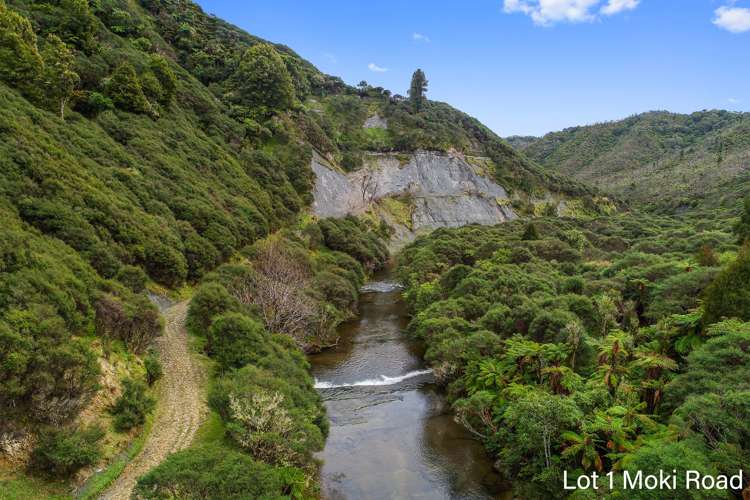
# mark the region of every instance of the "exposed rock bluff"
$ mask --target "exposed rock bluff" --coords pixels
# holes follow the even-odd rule
[[[314,213],[321,217],[342,217],[349,214],[361,214],[373,207],[397,228],[396,239],[409,239],[422,230],[428,230],[444,227],[455,227],[474,223],[490,225],[516,218],[508,194],[505,189],[484,175],[486,160],[479,158],[467,158],[461,155],[432,152],[418,152],[412,155],[369,154],[362,169],[344,174],[316,155],[311,163],[316,176],[313,207]]]

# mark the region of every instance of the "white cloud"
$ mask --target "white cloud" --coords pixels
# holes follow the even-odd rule
[[[606,4],[602,5],[602,0],[504,0],[503,4],[505,13],[522,13],[530,16],[535,25],[549,26],[558,22],[569,22],[574,23],[591,22],[597,19],[597,8],[601,6],[600,13],[606,15],[612,15],[636,8],[641,0],[607,0]]]
[[[628,10],[634,10],[639,4],[641,0],[609,0],[608,3],[601,8],[601,13],[605,15],[613,15]]]
[[[730,97],[728,100],[729,103],[732,104],[737,104],[741,103],[741,100],[733,97]]]
[[[732,33],[742,33],[750,30],[750,8],[733,7],[730,2],[730,6],[722,6],[715,10],[715,17],[713,20],[713,24]]]
[[[504,9],[506,13],[522,13],[530,16],[535,24],[543,26],[547,26],[561,21],[572,22],[586,22],[594,19],[591,9],[598,4],[600,0],[504,0]]]
[[[368,69],[373,72],[379,72],[377,73],[387,72],[389,68],[381,67],[379,66],[374,63],[369,63],[368,65]]]
[[[419,42],[430,43],[431,41],[429,37],[425,35],[420,33],[414,32],[412,36],[413,40]]]

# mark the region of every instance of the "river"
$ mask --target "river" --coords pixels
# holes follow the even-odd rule
[[[310,357],[317,387],[324,399],[331,425],[325,448],[318,456],[323,461],[322,484],[324,497],[330,499],[356,499],[449,498],[470,499],[507,498],[505,488],[481,445],[453,420],[448,404],[432,382],[432,375],[422,362],[423,346],[404,335],[404,329],[408,320],[398,287],[383,273],[363,289],[357,319],[341,325],[339,346]]]

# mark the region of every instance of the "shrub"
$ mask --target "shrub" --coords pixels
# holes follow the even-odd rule
[[[62,320],[57,316],[51,316],[43,307],[24,311],[16,311],[9,319],[8,324],[0,320],[0,381],[0,418],[9,420],[17,416],[37,422],[60,424],[70,419],[85,404],[96,389],[100,371],[96,356],[82,341],[70,337]]]
[[[268,335],[262,324],[241,313],[230,312],[218,316],[211,325],[208,335],[208,342],[211,347],[210,353],[218,362],[222,369],[239,368],[257,359],[267,352]]]
[[[657,474],[661,471],[675,470],[680,471],[693,470],[702,474],[715,477],[719,474],[715,467],[708,458],[707,450],[693,440],[674,442],[658,440],[652,442],[648,442],[637,450],[629,457],[627,469],[632,477],[640,470],[644,475]],[[673,494],[675,498],[723,499],[727,497],[726,492],[713,491],[709,490],[702,494],[693,496],[691,490],[685,482],[685,476],[681,474],[676,474],[676,488]],[[637,500],[648,500],[659,497],[653,491],[634,489],[628,497]]]
[[[278,110],[282,111],[291,107],[294,97],[294,90],[289,72],[279,54],[271,45],[258,43],[246,51],[243,55],[237,70],[231,79],[231,83],[237,95],[237,102],[254,110],[260,116],[271,114]]]
[[[36,446],[32,452],[31,459],[32,468],[46,475],[61,478],[68,478],[84,467],[95,464],[101,457],[99,442],[105,434],[102,428],[95,426],[83,428],[62,428],[46,429],[40,433]]]
[[[539,235],[537,231],[536,226],[532,223],[528,223],[526,227],[522,236],[522,240],[527,241],[539,240]]]
[[[254,460],[246,454],[220,447],[199,447],[172,454],[161,464],[140,478],[135,488],[135,495],[140,498],[153,499],[176,498],[194,500],[209,498],[220,498],[228,500],[238,500],[248,498],[282,498],[286,497],[299,498],[310,497],[303,472],[294,467],[275,468]]]
[[[20,87],[27,95],[33,95],[37,92],[34,88],[42,74],[43,64],[42,59],[38,51],[36,40],[36,35],[29,20],[6,6],[4,2],[0,2],[0,80],[12,85]]]
[[[318,261],[325,267],[330,267],[343,269],[347,271],[355,278],[354,283],[357,288],[361,287],[365,279],[365,272],[361,264],[351,256],[345,253],[336,251],[328,251],[330,252],[321,253],[318,257]]]
[[[712,247],[708,244],[704,244],[699,250],[696,256],[696,260],[701,266],[708,267],[713,267],[719,265],[719,261],[717,256]]]
[[[148,389],[146,385],[141,382],[131,379],[123,379],[123,390],[122,394],[116,401],[111,409],[114,420],[115,429],[119,431],[126,431],[134,427],[142,425],[145,421],[146,415],[154,409],[155,405],[155,400],[147,394]]]
[[[226,312],[237,311],[241,308],[234,296],[230,295],[226,288],[220,284],[215,282],[208,282],[200,287],[191,300],[186,322],[188,329],[193,335],[202,336],[208,336],[208,330],[212,322],[215,317]]]
[[[150,72],[147,72],[141,75],[140,80],[141,86],[144,94],[148,97],[150,102],[158,102],[162,100],[163,96],[163,90],[159,81],[154,74]]]
[[[566,279],[563,284],[562,289],[563,293],[577,294],[579,295],[583,293],[585,282],[582,277],[578,276],[573,276]]]
[[[145,248],[145,266],[149,274],[157,281],[165,285],[175,287],[183,283],[187,275],[187,264],[183,255],[173,248],[165,244],[159,243],[153,243]]]
[[[143,295],[136,295],[126,300],[111,294],[104,294],[95,302],[95,325],[97,333],[103,337],[122,340],[129,350],[137,354],[144,352],[162,330],[162,319],[156,307]]]
[[[324,238],[326,247],[349,254],[370,270],[374,270],[383,266],[387,260],[388,252],[384,244],[376,235],[367,231],[363,224],[351,216],[344,219],[324,219],[319,222]]]
[[[89,116],[95,116],[105,111],[114,109],[114,104],[110,98],[98,92],[89,92],[85,100],[79,101],[76,105],[76,109]]]
[[[312,453],[321,449],[324,443],[324,434],[327,430],[327,420],[318,395],[313,388],[304,357],[293,345],[283,346],[274,336],[274,341],[267,342],[274,347],[253,365],[247,365],[218,380],[209,394],[209,403],[227,423],[230,434],[236,442],[250,451],[257,457],[277,463],[301,465],[307,463],[312,457]]]
[[[188,268],[188,278],[192,280],[198,279],[217,265],[221,257],[218,250],[211,242],[197,234],[189,224],[186,224],[189,230],[181,231],[183,235],[184,252]]]
[[[495,333],[508,335],[513,333],[513,323],[511,320],[511,311],[509,307],[503,304],[496,304],[490,308],[480,320],[479,322],[482,327]]]
[[[342,311],[348,311],[353,309],[356,305],[358,297],[358,292],[353,283],[345,278],[330,271],[324,271],[315,275],[311,285],[315,289],[321,293],[325,301],[333,304],[337,308]]]
[[[575,262],[581,259],[581,254],[563,241],[554,239],[547,239],[530,242],[531,251],[539,258],[550,261],[567,262]]]
[[[259,390],[247,398],[239,398],[230,394],[229,402],[231,421],[228,427],[231,436],[241,447],[249,451],[255,458],[271,464],[289,464],[300,461],[293,448],[292,440],[293,422],[283,406],[284,397],[280,394]]]
[[[115,277],[118,281],[127,287],[132,291],[136,293],[144,292],[148,278],[145,272],[139,266],[125,265],[120,268]]]
[[[83,254],[91,264],[93,268],[97,270],[100,275],[106,278],[111,278],[115,276],[121,266],[120,262],[108,246],[100,242],[96,242],[89,248],[83,252]]]
[[[565,340],[562,334],[565,327],[576,320],[576,317],[568,311],[558,309],[550,311],[542,311],[535,317],[529,326],[529,335],[538,342],[560,342]]]
[[[123,110],[138,113],[150,113],[151,107],[144,93],[139,79],[133,66],[126,62],[117,67],[112,76],[107,86],[107,95],[111,98],[114,105]]]
[[[744,199],[742,212],[739,220],[734,227],[733,230],[737,237],[738,244],[743,244],[749,240],[750,240],[750,195]]]
[[[647,310],[647,316],[654,320],[674,314],[683,314],[698,306],[701,293],[712,281],[717,274],[715,268],[698,268],[690,272],[685,272],[666,278],[656,286],[652,294],[653,298]]]
[[[161,94],[159,100],[161,104],[168,105],[172,100],[176,92],[177,83],[177,79],[175,74],[170,67],[166,59],[160,55],[156,55],[151,57],[150,69],[160,84],[161,90]]]
[[[148,385],[151,386],[152,385],[163,376],[163,370],[162,365],[156,353],[150,352],[144,359],[144,366],[146,373],[146,380]]]

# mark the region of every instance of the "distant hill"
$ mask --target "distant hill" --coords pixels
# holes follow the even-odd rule
[[[553,171],[593,185],[629,200],[667,207],[682,207],[705,203],[709,205],[733,204],[750,190],[750,114],[716,110],[696,112],[688,115],[657,111],[636,115],[622,120],[571,128],[548,134],[540,138],[512,137],[506,140],[530,159]]]

